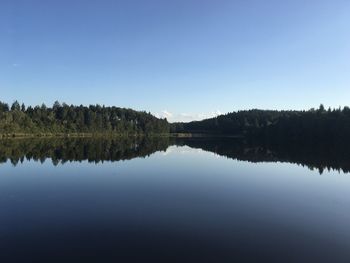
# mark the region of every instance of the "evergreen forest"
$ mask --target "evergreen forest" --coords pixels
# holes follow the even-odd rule
[[[97,105],[91,105],[87,107],[82,105],[78,106],[70,105],[56,101],[52,107],[48,107],[44,104],[35,107],[27,106],[16,101],[10,106],[6,103],[0,102],[0,135],[5,136],[18,136],[30,134],[46,135],[69,134],[101,134],[136,135],[169,134],[169,125],[166,119],[159,119],[149,113],[122,108],[114,107],[108,107]]]

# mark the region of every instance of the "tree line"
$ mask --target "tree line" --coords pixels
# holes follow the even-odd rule
[[[169,124],[166,119],[157,118],[151,114],[146,112],[116,107],[108,107],[97,105],[81,106],[68,105],[64,103],[55,102],[52,107],[48,107],[44,104],[34,107],[30,106],[26,107],[23,103],[21,105],[17,100],[10,106],[5,102],[0,102],[0,135],[4,136],[26,134],[60,134],[75,133],[105,133],[129,135],[147,134],[145,135],[156,134],[169,133]]]
[[[284,140],[295,141],[303,141],[308,142],[312,141],[329,142],[339,142],[350,141],[350,107],[334,109],[327,109],[321,104],[318,109],[312,109],[305,111],[288,111],[266,110],[251,110],[234,112],[201,121],[195,121],[187,123],[175,123],[171,125],[171,131],[179,133],[195,133],[225,135],[234,135],[257,140],[278,141]]]
[[[52,107],[48,107],[44,104],[35,107],[23,105],[16,101],[10,106],[6,103],[0,102],[0,136],[15,136],[31,134],[47,135],[68,134],[88,134],[135,135],[145,135],[179,133],[215,134],[219,136],[228,135],[247,138],[253,140],[276,142],[287,140],[291,142],[295,141],[308,143],[314,141],[325,143],[340,142],[350,142],[350,108],[327,109],[321,104],[319,108],[302,111],[248,110],[229,113],[205,120],[186,123],[175,123],[169,124],[167,120],[158,118],[147,112],[115,107],[109,107],[97,105],[83,106],[68,105],[64,103],[55,102]]]

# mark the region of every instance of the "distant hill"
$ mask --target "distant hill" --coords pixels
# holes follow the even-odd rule
[[[350,140],[350,108],[346,107],[342,109],[325,109],[322,104],[318,109],[311,109],[307,111],[286,111],[264,110],[251,110],[234,112],[201,121],[195,121],[187,123],[175,123],[171,124],[171,132],[182,133],[193,133],[243,136],[247,138],[272,141],[285,140],[303,140],[308,141],[312,140],[335,141]]]

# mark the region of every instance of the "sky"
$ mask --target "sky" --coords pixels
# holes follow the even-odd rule
[[[186,121],[197,120],[228,112],[253,108],[266,109],[307,109],[319,106],[321,102],[327,107],[350,106],[350,0],[263,0],[179,0],[175,1],[157,0],[0,0],[0,100],[9,103],[17,100],[28,105],[46,104],[51,105],[56,100],[70,104],[95,104],[124,107],[147,111],[171,121]]]

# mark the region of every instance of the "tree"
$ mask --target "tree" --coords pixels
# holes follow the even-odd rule
[[[322,113],[323,112],[325,111],[325,108],[323,104],[320,104],[318,111]]]
[[[53,105],[53,107],[52,107],[55,112],[60,108],[62,107],[60,103],[57,101],[55,101]]]
[[[4,103],[0,102],[0,112],[8,112],[9,111],[9,107],[7,103]]]
[[[17,100],[12,104],[11,109],[13,111],[20,111],[21,108],[19,103]]]

